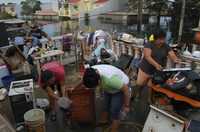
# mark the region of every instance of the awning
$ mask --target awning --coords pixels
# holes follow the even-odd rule
[[[80,0],[69,0],[69,3],[74,4],[80,2]]]

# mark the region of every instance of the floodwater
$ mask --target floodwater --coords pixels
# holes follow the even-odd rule
[[[48,36],[56,36],[75,31],[80,30],[89,32],[94,31],[98,29],[101,29],[109,32],[112,33],[113,31],[122,32],[132,33],[135,34],[137,29],[137,25],[131,25],[121,24],[105,23],[101,22],[98,18],[92,18],[87,22],[84,20],[74,21],[76,20],[71,21],[67,21],[51,22],[46,22],[45,24],[43,23],[42,29],[50,35]],[[165,27],[166,23],[166,19],[170,19],[169,18],[163,17],[161,19],[161,25]],[[143,25],[142,29],[145,30],[148,26],[149,25]]]
[[[92,19],[88,22],[83,21],[85,20],[75,21],[62,21],[54,23],[50,23],[43,25],[42,29],[50,35],[48,36],[55,36],[60,35],[71,32],[78,30],[89,31],[93,31],[99,29],[101,29],[110,32],[117,31],[115,30],[122,32],[128,32],[132,30],[133,30],[134,26],[129,26],[121,24],[117,24],[105,23],[100,22],[98,19]]]

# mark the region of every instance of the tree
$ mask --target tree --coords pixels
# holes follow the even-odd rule
[[[157,24],[156,24],[158,28],[160,25],[160,20],[162,13],[168,14],[171,10],[172,8],[172,4],[167,0],[143,0],[143,6],[142,4],[143,9],[145,9],[149,11],[150,15],[156,15],[157,17]],[[129,0],[128,3],[129,12],[130,11],[135,11],[139,9],[139,6],[141,9],[141,5],[140,5],[142,0]]]
[[[150,10],[148,11],[152,13],[150,14],[155,14],[157,17],[157,27],[160,27],[160,20],[162,13],[165,14],[169,14],[169,12],[170,12],[172,8],[171,9],[172,4],[169,4],[171,3],[167,0],[147,0],[146,3],[146,8]]]
[[[21,2],[22,9],[21,14],[24,15],[33,15],[36,11],[41,10],[41,2],[38,0],[26,0]]]
[[[200,16],[200,1],[198,0],[186,0],[185,15],[183,27],[183,31],[182,40],[183,42],[190,43],[193,39],[193,33],[192,28],[194,28],[198,26],[198,24]],[[176,0],[173,4],[172,16],[172,29],[173,37],[177,39],[178,35],[178,30],[180,22],[180,17],[182,4],[182,0]]]
[[[7,19],[16,18],[16,16],[12,16],[12,15],[6,12],[1,12],[0,15],[0,19]]]

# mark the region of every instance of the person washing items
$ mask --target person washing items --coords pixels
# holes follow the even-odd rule
[[[64,68],[60,63],[56,62],[51,62],[44,64],[42,67],[41,77],[39,81],[42,88],[47,92],[50,102],[50,107],[52,111],[51,118],[52,121],[55,121],[56,119],[56,103],[59,99],[60,97],[65,96],[65,72]]]
[[[173,50],[166,44],[165,43],[165,32],[161,30],[156,30],[154,34],[153,32],[153,41],[144,45],[144,53],[143,51],[144,56],[140,64],[139,65],[139,69],[137,79],[137,83],[136,81],[137,86],[135,88],[135,93],[134,98],[136,95],[136,99],[140,99],[138,98],[141,97],[141,92],[144,86],[152,87],[152,83],[151,78],[156,71],[162,71],[162,70],[166,65],[167,61],[167,57],[168,57],[175,63],[179,63],[180,61],[180,60],[175,54]]]
[[[104,111],[102,115],[101,123],[107,123],[109,114],[110,114],[112,122],[111,127],[111,132],[117,132],[118,130],[119,125],[120,121],[120,115],[121,111],[125,112],[129,112],[130,102],[130,95],[128,86],[129,80],[128,76],[122,71],[119,69],[115,67],[110,65],[103,64],[101,65],[95,65],[90,68],[86,68],[83,78],[83,84],[88,88],[93,88],[95,89],[99,85],[104,92]]]

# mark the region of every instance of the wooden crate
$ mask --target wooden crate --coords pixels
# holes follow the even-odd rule
[[[71,92],[68,94],[70,99],[72,100],[72,104],[70,120],[73,121],[83,123],[94,123],[96,117],[95,108],[95,94],[94,90],[83,89],[85,88],[83,87],[76,89]]]

